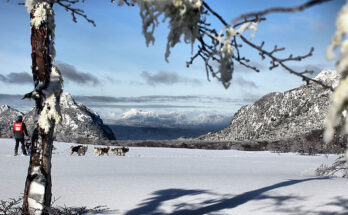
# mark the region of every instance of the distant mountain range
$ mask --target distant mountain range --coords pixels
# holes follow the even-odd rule
[[[221,128],[228,125],[231,120],[231,116],[225,116],[221,114],[207,113],[200,113],[196,114],[175,112],[157,113],[150,111],[145,111],[133,108],[123,113],[118,117],[113,120],[108,121],[108,124],[113,124],[122,126],[133,127],[144,127],[167,128],[193,128],[208,129],[213,128],[215,131],[215,128]]]
[[[56,126],[55,131],[55,140],[59,141],[68,142],[82,142],[85,140],[114,140],[115,137],[111,129],[106,125],[105,125],[100,117],[97,113],[85,106],[76,102],[69,93],[62,93],[60,100],[60,104],[62,116],[62,124]],[[0,108],[0,133],[1,137],[12,137],[12,132],[10,129],[10,127],[19,114],[24,116],[24,121],[26,124],[29,132],[33,131],[34,125],[34,110],[31,110],[29,113],[25,114],[6,105],[2,105]]]
[[[223,129],[229,124],[231,117],[220,114],[214,114],[203,112],[194,114],[177,112],[157,113],[150,111],[145,111],[138,109],[131,109],[119,115],[102,120],[99,114],[86,106],[75,101],[69,93],[62,93],[60,104],[63,120],[61,125],[57,125],[55,131],[55,138],[59,141],[74,142],[85,139],[96,140],[104,139],[102,140],[115,139],[115,135],[118,140],[156,140],[175,139],[181,137],[185,137],[194,138],[209,132],[214,132]],[[11,137],[12,134],[9,128],[18,115],[23,115],[28,128],[32,131],[34,124],[34,110],[24,113],[7,105],[2,105],[0,111],[0,118],[3,118],[0,123],[0,137]],[[27,105],[26,108],[30,107],[29,102],[23,102],[18,94],[14,96],[9,96],[8,100],[18,106]]]
[[[56,127],[55,137],[57,141],[74,142],[81,142],[86,139],[93,140],[114,140],[116,135],[118,140],[148,140],[183,139],[210,142],[252,142],[266,146],[272,146],[272,150],[277,145],[289,147],[300,144],[307,147],[318,146],[323,146],[322,135],[324,128],[323,124],[328,108],[331,91],[315,83],[311,83],[282,93],[278,92],[267,94],[253,104],[244,106],[236,112],[229,124],[228,117],[216,114],[203,114],[196,117],[197,121],[192,121],[192,117],[188,118],[185,114],[180,115],[176,113],[157,114],[153,112],[134,109],[125,112],[114,121],[109,121],[107,126],[96,112],[85,106],[76,102],[69,93],[63,93],[60,102],[62,112],[63,124]],[[3,104],[0,108],[0,137],[9,137],[13,135],[9,129],[18,114],[22,114],[30,131],[33,127],[33,110],[26,114]],[[336,88],[340,78],[337,72],[325,69],[314,78]],[[342,135],[336,135],[335,142],[342,145],[346,142]]]

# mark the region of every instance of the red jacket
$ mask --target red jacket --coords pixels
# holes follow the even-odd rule
[[[27,137],[28,135],[28,134],[25,123],[23,122],[15,122],[13,128],[14,135],[15,139],[23,139],[24,137],[24,133]]]

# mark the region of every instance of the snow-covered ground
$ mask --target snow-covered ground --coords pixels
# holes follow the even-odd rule
[[[107,214],[125,214],[130,215],[153,214],[178,214],[182,215],[223,214],[243,215],[252,214],[272,214],[276,215],[285,214],[348,214],[348,180],[339,178],[316,177],[314,171],[321,163],[332,163],[337,156],[303,156],[291,153],[281,154],[266,152],[247,152],[231,150],[222,151],[160,148],[131,148],[125,157],[111,155],[95,157],[90,146],[86,156],[69,155],[69,148],[72,144],[56,142],[52,163],[53,185],[53,194],[55,198],[59,198],[54,205],[81,206],[92,207],[105,204],[110,210]],[[13,156],[14,142],[9,139],[0,139],[0,201],[19,196],[23,193],[29,158],[25,156]]]

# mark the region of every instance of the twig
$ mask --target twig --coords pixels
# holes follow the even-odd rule
[[[241,20],[246,19],[252,17],[261,17],[267,14],[278,12],[293,12],[302,11],[308,8],[325,2],[331,1],[333,0],[311,0],[301,5],[293,7],[287,7],[289,8],[282,7],[270,8],[262,11],[249,13],[244,14],[232,20],[232,23],[235,23]]]
[[[76,23],[77,21],[76,15],[79,16],[83,17],[84,19],[90,23],[95,27],[96,27],[94,20],[88,18],[84,10],[77,8],[73,8],[72,5],[73,5],[80,2],[84,3],[86,1],[84,0],[51,0],[53,1],[64,8],[66,11],[70,11],[72,16],[73,21]]]

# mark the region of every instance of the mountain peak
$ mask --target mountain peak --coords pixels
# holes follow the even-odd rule
[[[5,104],[6,105],[1,105],[0,108],[0,114],[5,111],[9,109],[11,107],[9,106]]]
[[[64,92],[61,94],[60,101],[60,105],[64,107],[71,107],[76,106],[76,102],[75,101],[72,97],[71,94],[67,93],[68,92]]]
[[[141,116],[142,117],[146,118],[151,117],[156,117],[156,114],[152,112],[145,111],[139,110],[135,108],[131,108],[129,111],[122,113],[121,118],[124,119],[130,119]]]
[[[320,81],[321,81],[325,84],[332,86],[333,88],[337,87],[341,76],[336,70],[330,70],[326,69],[322,71],[313,79]]]

